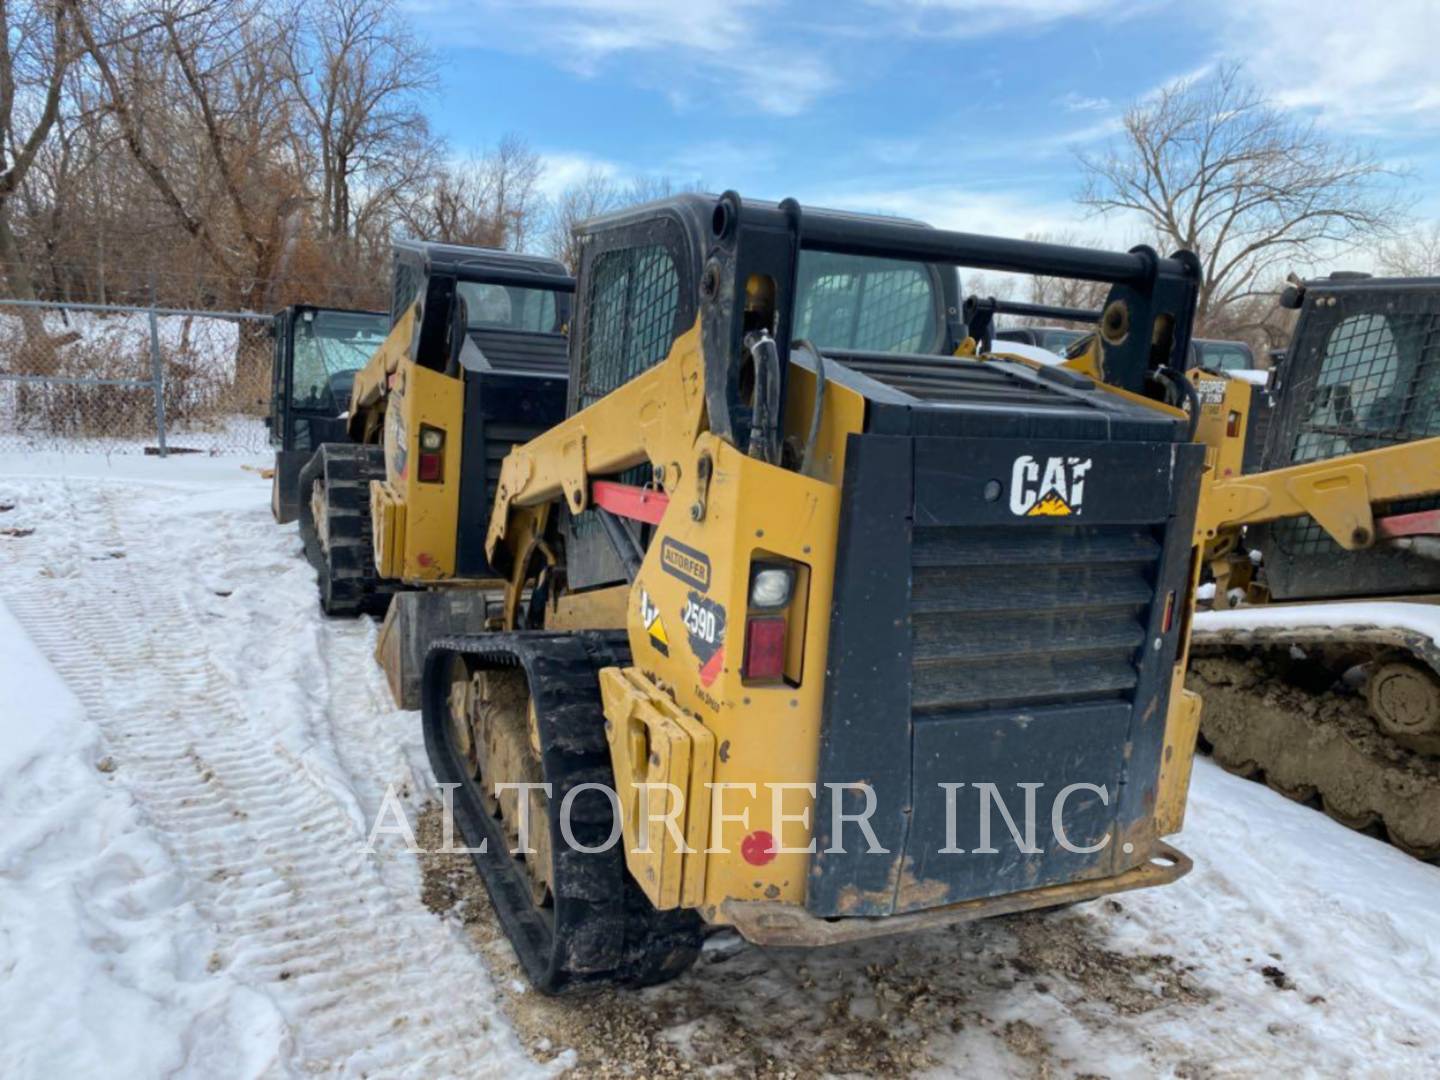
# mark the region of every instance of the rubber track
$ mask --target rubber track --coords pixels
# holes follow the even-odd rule
[[[444,638],[433,642],[427,656],[422,693],[425,744],[437,781],[455,785],[454,807],[462,832],[473,857],[507,934],[534,986],[549,993],[584,984],[649,985],[677,977],[699,954],[701,941],[699,917],[687,910],[656,912],[626,869],[623,839],[596,853],[573,849],[564,839],[559,815],[567,794],[582,784],[614,785],[598,685],[598,670],[631,662],[624,634],[586,631],[570,633],[525,632]],[[553,864],[553,906],[549,915],[534,907],[525,868],[510,853],[500,822],[484,810],[478,783],[464,775],[452,745],[448,697],[452,659],[464,654],[474,668],[523,668],[536,706],[544,780],[552,785],[548,808]],[[570,826],[578,847],[602,847],[616,827],[613,804],[603,791],[591,788],[574,796]]]
[[[375,568],[373,531],[370,508],[370,481],[385,479],[384,452],[381,446],[334,443],[322,445],[299,473],[299,528],[307,558],[316,570],[321,609],[329,616],[383,615],[398,585],[379,576]],[[316,479],[323,480],[327,501],[328,550],[320,545],[309,496]]]
[[[122,486],[112,490],[72,490],[71,515],[92,522],[88,537],[77,551],[46,549],[35,564],[7,567],[5,602],[79,699],[119,765],[115,777],[133,797],[143,819],[169,853],[184,883],[184,896],[214,929],[218,958],[231,976],[277,1006],[289,1030],[273,1068],[280,1074],[403,1076],[507,1075],[518,1052],[511,1036],[494,1018],[497,994],[475,956],[417,902],[413,876],[386,867],[405,857],[390,837],[381,856],[364,851],[369,825],[309,760],[296,758],[234,691],[238,675],[216,661],[205,641],[217,631],[190,602],[206,569],[176,573],[172,551],[157,549],[150,523],[132,520],[133,491]],[[39,572],[53,564],[82,567],[73,603],[57,603],[56,584]],[[354,654],[362,658],[368,645],[357,637]],[[380,792],[370,791],[363,800],[373,807]],[[94,550],[116,553],[97,561]]]
[[[1361,822],[1360,832],[1374,832],[1377,826],[1386,839],[1423,861],[1440,861],[1440,782],[1422,779],[1436,770],[1411,750],[1392,744],[1392,756],[1380,756],[1353,743],[1342,728],[1329,726],[1317,717],[1303,717],[1293,699],[1310,693],[1262,662],[1271,691],[1291,696],[1262,709],[1267,694],[1262,685],[1246,686],[1250,673],[1237,644],[1206,641],[1192,648],[1192,687],[1204,698],[1199,748],[1229,771],[1262,783],[1289,797],[1316,803],[1340,823]],[[1232,696],[1249,704],[1246,713],[1268,717],[1262,730],[1237,725],[1226,705]],[[1346,643],[1351,652],[1360,652],[1359,641]],[[1268,640],[1261,648],[1277,648],[1277,643]],[[1208,682],[1211,675],[1219,675],[1220,682]],[[1384,740],[1377,727],[1373,738]]]

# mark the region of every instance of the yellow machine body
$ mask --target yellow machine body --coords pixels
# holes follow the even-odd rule
[[[511,454],[504,464],[489,535],[491,551],[511,549],[516,572],[508,587],[512,624],[551,501],[564,500],[575,514],[590,506],[591,479],[643,464],[662,467],[667,506],[624,604],[624,624],[576,616],[572,605],[547,628],[624,626],[635,666],[601,672],[608,741],[621,804],[627,863],[656,908],[698,907],[709,922],[736,923],[756,941],[840,941],[802,913],[815,838],[815,797],[832,598],[847,438],[863,429],[866,401],[846,386],[827,383],[813,477],[749,458],[704,429],[702,337],[698,326],[677,340],[666,360]],[[756,684],[743,677],[740,649],[752,564],[779,555],[803,568],[784,616],[790,628],[785,681]],[[1123,842],[1148,849],[1182,828],[1201,699],[1182,687],[1186,658],[1183,649],[1173,668],[1158,793],[1153,811]],[[1189,861],[1164,845],[1167,867],[1035,890],[1026,901],[1013,896],[957,906],[952,914],[972,917],[1138,888],[1188,868]],[[804,436],[814,403],[815,373],[792,363],[784,429],[787,436]],[[725,643],[707,667],[691,638],[716,613],[723,614]],[[1177,619],[1189,619],[1199,560],[1193,560],[1188,593],[1175,598]],[[757,835],[772,838],[771,858],[757,862],[746,848]],[[931,924],[912,915],[885,919],[886,932]],[[912,887],[902,876],[901,901],[922,901]],[[853,937],[863,924],[880,933],[871,920],[857,920],[844,934]],[[615,613],[611,589],[595,606]],[[932,896],[926,906],[945,907],[945,896]]]
[[[1154,373],[1186,353],[1200,270],[1194,256],[1097,252],[937,231],[915,224],[686,193],[585,225],[566,414],[504,456],[490,503],[483,558],[505,582],[502,610],[486,629],[433,642],[425,664],[422,723],[435,778],[455,790],[461,830],[512,855],[474,860],[527,974],[539,988],[672,977],[696,955],[700,921],[728,925],[759,944],[817,945],[1068,903],[1177,880],[1192,864],[1164,840],[1182,827],[1201,704],[1183,685],[1200,560],[1193,520],[1205,458]],[[1106,316],[1088,357],[1061,369],[976,350],[962,331],[956,266],[988,266],[1109,282]],[[400,491],[388,464],[376,525],[397,531],[394,560],[419,550],[413,490]],[[1002,788],[1026,820],[1050,831],[1037,847],[1004,811],[1017,851],[991,849],[986,798]],[[500,791],[520,778],[549,789],[528,804],[546,823],[537,850],[515,849],[519,801]],[[982,795],[956,851],[945,792],[958,786]],[[575,843],[566,814],[588,788],[607,788],[609,808],[591,791],[581,832],[611,845]],[[386,421],[398,448],[433,411]],[[641,974],[631,936],[650,942]],[[408,394],[442,392],[403,384],[392,408]],[[1078,812],[1061,821],[1077,788]]]
[[[463,385],[461,380],[403,359],[390,381],[384,430],[386,480],[371,483],[371,501],[377,567],[382,575],[409,583],[434,582],[454,577],[461,469],[457,447],[463,422]],[[421,432],[426,429],[440,432],[445,441],[440,480],[421,480],[418,468]]]
[[[356,441],[378,442],[384,447],[385,480],[371,482],[370,503],[376,568],[382,577],[414,584],[439,582],[454,577],[461,467],[459,444],[463,421],[464,388],[462,380],[417,363],[410,355],[419,312],[413,306],[396,324],[386,341],[357,376],[352,390],[349,428]],[[418,468],[422,427],[440,431],[445,439],[442,475],[438,481],[419,479]]]

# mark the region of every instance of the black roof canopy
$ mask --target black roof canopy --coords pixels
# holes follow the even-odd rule
[[[563,263],[547,257],[488,248],[449,244],[411,239],[397,239],[393,244],[395,259],[416,267],[425,277],[446,276],[465,281],[523,286],[573,293],[575,284]]]

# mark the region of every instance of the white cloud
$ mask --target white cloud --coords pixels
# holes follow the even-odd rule
[[[1328,126],[1371,135],[1408,135],[1420,129],[1440,128],[1440,7],[1431,0],[1312,0],[1299,6],[1288,0],[1227,0],[1208,17],[1220,34],[1224,52],[1243,63],[1248,75],[1272,94],[1284,106],[1315,111]]]
[[[899,27],[914,35],[942,34],[950,37],[971,38],[1016,32],[1074,18],[1092,18],[1113,14],[1117,9],[1143,6],[1146,0],[865,0],[873,7],[886,10]]]
[[[783,26],[779,32],[763,0],[440,0],[411,0],[411,11],[447,41],[544,57],[585,77],[609,77],[622,66],[628,76],[665,94],[678,110],[738,99],[762,111],[778,115],[797,115],[838,82],[828,63],[812,52],[785,47]]]
[[[1105,112],[1111,110],[1113,106],[1109,98],[1101,96],[1087,96],[1074,91],[1069,91],[1054,103],[1067,112]]]
[[[593,175],[602,176],[612,181],[617,181],[623,176],[629,174],[627,170],[615,162],[585,154],[565,151],[549,152],[541,150],[539,154],[542,170],[537,186],[541,194],[548,199],[555,199],[567,188],[584,180]]]

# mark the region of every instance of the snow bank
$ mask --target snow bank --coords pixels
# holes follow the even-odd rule
[[[1440,606],[1418,603],[1365,601],[1306,604],[1277,604],[1201,612],[1195,615],[1193,625],[1196,630],[1213,632],[1278,627],[1306,627],[1333,628],[1347,626],[1361,626],[1418,631],[1440,641]]]
[[[278,1013],[264,996],[206,968],[214,947],[213,934],[185,898],[183,878],[111,771],[114,767],[76,700],[4,607],[0,604],[0,685],[15,689],[0,720],[0,1012],[5,1018],[5,1073],[18,1076],[69,1075],[157,1076],[185,1072],[255,1076],[273,1065],[284,1031]]]

